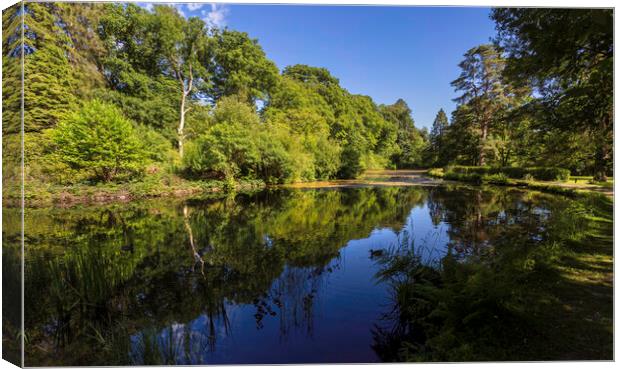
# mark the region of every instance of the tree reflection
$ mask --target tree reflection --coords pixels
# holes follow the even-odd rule
[[[278,319],[282,340],[293,331],[313,332],[313,310],[325,278],[339,267],[339,251],[349,240],[366,237],[374,228],[389,225],[400,228],[411,207],[424,201],[426,191],[394,188],[312,191],[269,191],[253,194],[240,194],[233,198],[181,201],[161,200],[93,208],[67,209],[31,209],[26,220],[26,227],[31,230],[27,244],[27,294],[30,298],[26,315],[26,329],[32,338],[28,347],[31,366],[61,363],[65,365],[151,363],[204,363],[204,353],[216,350],[218,337],[233,332],[227,311],[233,305],[254,305],[256,326],[260,330],[266,319]]]
[[[537,360],[566,358],[565,348],[550,349],[559,339],[550,332],[561,332],[566,322],[549,327],[549,320],[561,320],[561,315],[571,297],[559,294],[563,285],[571,285],[573,293],[588,286],[576,286],[559,273],[560,262],[575,252],[570,248],[577,242],[592,242],[587,231],[595,227],[591,215],[599,205],[545,195],[499,189],[437,187],[431,190],[428,197],[430,217],[436,225],[442,222],[449,223],[448,252],[435,263],[429,263],[411,246],[403,243],[378,260],[382,268],[376,277],[392,286],[393,308],[375,327],[373,348],[384,361],[432,361]],[[571,355],[584,359],[597,358],[591,354],[568,349]],[[597,330],[596,335],[606,337],[606,333]],[[572,337],[562,337],[559,341],[569,341]],[[547,346],[547,352],[536,351]]]

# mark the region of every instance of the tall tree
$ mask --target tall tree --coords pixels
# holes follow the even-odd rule
[[[545,113],[544,120],[554,127],[566,131],[587,130],[596,143],[596,178],[606,180],[606,173],[611,171],[613,132],[613,9],[549,9],[517,8],[493,9],[491,17],[496,23],[497,35],[496,42],[506,50],[508,58],[507,74],[514,83],[532,83],[536,88],[540,98],[535,101]]]
[[[479,129],[480,143],[477,165],[485,165],[485,145],[496,114],[506,102],[506,93],[502,79],[502,73],[505,66],[505,61],[502,57],[500,51],[492,45],[481,45],[468,50],[464,55],[464,59],[459,65],[461,72],[460,76],[450,84],[463,94],[453,100],[458,103],[470,105],[472,109],[473,124]]]
[[[442,108],[440,109],[435,118],[433,122],[432,131],[431,129],[430,138],[431,143],[436,149],[439,144],[441,138],[447,129],[449,124],[447,116]]]
[[[179,155],[183,157],[183,150],[186,121],[185,117],[189,109],[187,102],[189,96],[196,91],[197,84],[204,83],[207,77],[207,32],[205,23],[195,16],[186,21],[175,8],[168,6],[156,6],[154,10],[155,40],[162,56],[162,66],[165,74],[173,76],[179,82],[180,92],[179,123],[177,130]]]
[[[435,118],[429,136],[429,141],[427,162],[432,165],[443,165],[446,159],[441,156],[442,148],[445,136],[449,127],[449,122],[444,110],[440,108]]]
[[[394,104],[380,107],[385,119],[393,124],[396,128],[396,142],[398,150],[392,157],[393,162],[400,168],[410,168],[422,165],[422,154],[426,147],[426,143],[422,134],[415,126],[415,123],[412,117],[412,111],[406,102],[402,99],[398,99]]]

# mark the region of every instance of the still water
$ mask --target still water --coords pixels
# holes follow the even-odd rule
[[[398,259],[404,250],[427,270],[441,270],[448,257],[458,263],[481,263],[499,258],[495,241],[507,237],[526,246],[544,241],[569,211],[570,201],[553,197],[539,197],[518,191],[439,187],[270,190],[252,194],[238,194],[222,198],[153,200],[110,205],[27,210],[26,215],[26,365],[203,364],[344,362],[355,363],[398,360],[398,346],[404,338],[421,341],[412,325],[405,330],[395,313],[398,309],[398,278],[385,273],[386,266]],[[5,241],[19,230],[13,225],[4,223]]]

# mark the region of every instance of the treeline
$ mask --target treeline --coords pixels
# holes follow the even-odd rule
[[[451,164],[499,167],[561,167],[580,175],[594,174],[600,181],[612,174],[613,142],[613,10],[597,9],[495,9],[490,12],[498,33],[491,43],[474,47],[465,53],[459,76],[452,83],[459,103],[450,118],[440,109],[430,133],[415,127],[409,106],[401,99],[392,105],[378,105],[369,97],[349,93],[327,69],[297,64],[279,71],[255,39],[242,32],[210,27],[197,17],[183,18],[173,6],[155,5],[151,11],[132,4],[23,3],[3,12],[3,90],[4,176],[9,181],[19,175],[21,84],[21,55],[24,55],[24,113],[26,178],[30,182],[69,184],[128,180],[161,173],[193,179],[213,179],[233,182],[242,179],[256,179],[272,183],[355,177],[368,168],[442,167]],[[25,24],[23,45],[20,29],[22,16]]]
[[[133,4],[24,3],[23,10],[16,6],[4,12],[3,46],[5,51],[3,69],[9,77],[3,80],[5,157],[15,156],[19,150],[20,110],[20,55],[24,54],[24,121],[27,174],[29,179],[66,184],[99,181],[121,181],[163,171],[194,179],[216,179],[220,180],[259,179],[269,183],[355,177],[367,168],[403,168],[420,166],[428,135],[414,126],[410,108],[400,99],[393,105],[378,105],[369,97],[349,93],[327,69],[302,65],[287,66],[281,73],[255,39],[242,32],[212,28],[196,17],[183,18],[173,6],[157,5],[150,11]],[[24,41],[22,46],[20,23],[23,14],[25,24]]]
[[[461,75],[451,83],[460,96],[455,99],[458,105],[449,122],[443,110],[437,114],[430,136],[430,164],[434,166],[453,164],[505,167],[563,167],[578,175],[595,174],[595,179],[604,180],[613,170],[613,11],[609,9],[511,9],[492,9],[491,17],[496,23],[497,35],[491,44],[480,45],[468,50],[460,64]]]

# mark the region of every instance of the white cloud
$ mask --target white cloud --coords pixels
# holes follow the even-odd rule
[[[153,9],[153,3],[148,3],[143,7],[148,11],[152,11]]]
[[[226,24],[226,17],[228,14],[229,10],[226,6],[212,3],[211,6],[211,10],[204,10],[200,13],[203,15],[203,19],[210,27],[223,28]]]
[[[193,11],[198,10],[202,8],[205,4],[201,3],[189,3],[185,5],[190,12]]]

